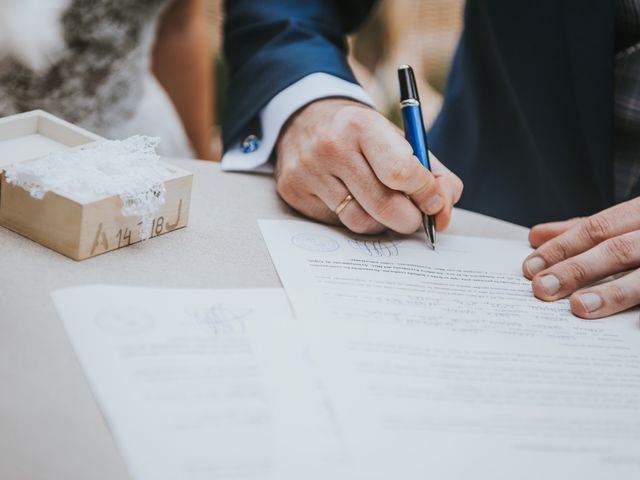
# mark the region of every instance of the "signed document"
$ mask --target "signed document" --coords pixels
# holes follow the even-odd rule
[[[228,290],[179,290],[92,286],[53,292],[54,301],[94,393],[135,480],[286,479],[312,479],[347,478],[344,449],[317,380],[312,374],[282,289]]]
[[[262,233],[302,329],[316,368],[330,397],[360,479],[525,479],[562,478],[635,480],[640,478],[640,329],[637,310],[600,321],[583,321],[571,315],[567,300],[547,304],[532,297],[530,283],[521,276],[520,264],[530,250],[526,244],[509,241],[439,235],[436,252],[426,248],[424,237],[357,237],[343,230],[303,221],[260,221]]]

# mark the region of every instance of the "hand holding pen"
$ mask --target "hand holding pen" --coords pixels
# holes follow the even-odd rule
[[[285,125],[276,147],[275,177],[278,193],[293,208],[312,218],[331,224],[342,224],[357,233],[378,233],[388,229],[405,234],[413,233],[422,227],[422,217],[425,212],[435,216],[439,231],[447,227],[453,206],[459,198],[462,190],[462,182],[431,154],[431,172],[419,162],[401,131],[381,114],[368,106],[353,100],[342,98],[328,98],[315,101],[304,107]]]

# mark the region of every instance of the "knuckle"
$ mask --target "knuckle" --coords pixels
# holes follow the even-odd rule
[[[296,194],[299,183],[297,175],[294,168],[288,167],[284,167],[279,172],[279,174],[276,179],[276,189],[281,196],[286,200],[294,198]]]
[[[340,155],[341,151],[341,143],[337,137],[329,134],[325,134],[317,140],[317,151],[320,157],[336,157]]]
[[[403,161],[397,161],[390,166],[385,172],[383,176],[383,182],[392,189],[400,189],[412,179],[413,171],[411,165]]]
[[[568,246],[562,240],[558,240],[549,245],[548,249],[543,252],[541,252],[543,257],[547,262],[547,264],[552,264],[557,263],[566,259],[570,257],[569,252]]]
[[[586,219],[583,225],[584,232],[589,240],[594,244],[598,244],[605,240],[610,236],[611,226],[608,220],[604,216],[596,215]]]
[[[621,237],[616,237],[606,242],[606,246],[607,252],[611,257],[615,259],[618,264],[622,266],[628,266],[634,263],[635,259],[635,245],[633,241],[627,238]]]
[[[294,194],[294,192],[293,188],[291,184],[278,181],[276,184],[276,189],[278,193],[284,200],[288,201],[293,198]]]
[[[624,288],[618,285],[610,285],[608,289],[607,296],[612,304],[616,306],[620,306],[625,305],[627,298],[627,293]]]
[[[586,283],[588,279],[588,272],[585,267],[581,264],[577,262],[569,262],[566,266],[571,279],[580,284]]]
[[[369,122],[368,112],[360,108],[354,108],[349,110],[347,121],[347,127],[352,130],[359,132],[363,131],[366,127]]]

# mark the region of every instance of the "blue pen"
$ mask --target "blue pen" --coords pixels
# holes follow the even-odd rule
[[[417,87],[413,70],[410,65],[401,65],[398,70],[398,76],[400,88],[400,104],[405,134],[405,137],[412,147],[414,154],[425,168],[431,170],[427,140],[419,98]],[[433,216],[424,214],[423,219],[424,230],[427,236],[427,243],[430,249],[435,250],[435,220]]]

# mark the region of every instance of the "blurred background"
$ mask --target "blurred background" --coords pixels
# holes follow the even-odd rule
[[[399,121],[399,116],[396,68],[402,64],[411,64],[420,78],[419,88],[423,105],[425,120],[429,128],[442,106],[442,95],[449,66],[462,26],[463,0],[382,0],[361,30],[350,38],[351,51],[350,62],[358,79],[374,100],[377,108],[395,122]],[[213,111],[214,125],[213,134],[214,156],[219,158],[221,150],[219,135],[219,127],[226,84],[226,71],[221,57],[222,37],[222,0],[209,0],[208,11],[212,34],[212,43],[215,60]]]
[[[157,152],[168,156],[219,159],[221,155],[219,128],[228,78],[222,51],[223,0],[160,0],[134,1],[88,0],[0,1],[0,117],[35,109],[42,109],[107,138],[125,138],[134,134],[143,134],[162,138]],[[400,117],[398,107],[397,66],[411,64],[417,74],[426,123],[430,126],[442,106],[442,94],[451,59],[462,25],[463,0],[381,0],[360,30],[350,38],[350,62],[358,79],[374,100],[376,108],[397,123]]]

